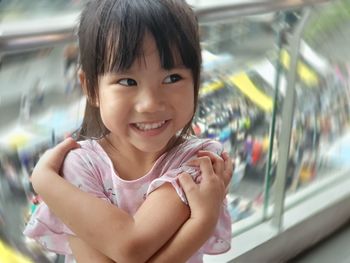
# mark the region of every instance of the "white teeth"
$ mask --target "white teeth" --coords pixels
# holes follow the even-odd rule
[[[146,131],[159,128],[166,122],[164,121],[156,123],[154,123],[144,124],[146,123],[135,123],[135,126],[139,129],[145,131]]]

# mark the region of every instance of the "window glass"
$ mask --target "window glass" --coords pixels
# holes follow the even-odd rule
[[[22,21],[29,21],[26,19],[34,20],[46,18],[52,18],[53,15],[60,15],[67,14],[75,12],[79,12],[82,6],[83,0],[39,0],[33,1],[11,0],[0,0],[0,15],[2,23],[8,23]]]
[[[298,75],[296,86],[297,100],[294,118],[290,154],[290,178],[287,188],[287,193],[294,193],[322,180],[336,175],[345,169],[349,168],[350,162],[349,148],[350,144],[350,139],[348,135],[349,111],[350,53],[348,46],[350,40],[349,33],[350,17],[349,13],[350,5],[348,1],[334,1],[330,3],[314,8],[303,33],[299,52]],[[283,62],[288,59],[288,45],[282,57]]]
[[[264,202],[265,178],[269,145],[269,128],[271,124],[275,85],[277,53],[276,42],[276,28],[280,22],[277,14],[271,13],[257,16],[243,17],[228,21],[202,24],[200,28],[203,52],[203,67],[202,84],[200,92],[199,108],[195,120],[195,130],[199,136],[213,138],[221,141],[235,163],[235,170],[228,195],[229,207],[233,223],[237,223],[253,215],[261,214]],[[273,155],[275,157],[276,146]]]

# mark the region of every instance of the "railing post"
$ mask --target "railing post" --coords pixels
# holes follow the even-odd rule
[[[291,134],[292,130],[296,96],[295,85],[296,81],[297,65],[299,56],[299,52],[301,36],[305,27],[305,25],[309,18],[311,13],[310,8],[306,8],[301,20],[297,26],[291,39],[290,52],[290,69],[287,78],[287,90],[283,105],[281,130],[279,140],[277,171],[274,187],[274,210],[272,220],[272,225],[281,231],[283,222],[284,205],[285,195],[285,190],[286,174],[288,162]]]
[[[277,106],[278,101],[279,89],[281,69],[280,57],[282,46],[282,31],[284,30],[283,25],[281,27],[281,22],[284,22],[285,17],[284,15],[280,17],[279,26],[275,30],[277,45],[276,47],[277,55],[275,64],[276,68],[275,82],[274,89],[275,87],[274,94],[274,101],[273,106],[272,117],[269,134],[269,142],[268,157],[265,174],[264,195],[263,220],[267,219],[268,215],[268,207],[269,203],[271,172],[272,158],[274,142],[275,132],[276,113],[278,105]]]

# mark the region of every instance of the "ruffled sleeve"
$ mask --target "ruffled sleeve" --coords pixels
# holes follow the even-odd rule
[[[230,250],[231,246],[232,232],[231,228],[232,224],[231,225],[231,220],[227,207],[227,200],[225,200],[222,205],[220,216],[213,234],[206,242],[202,247],[201,250],[204,254],[208,254],[212,255],[224,253]]]
[[[68,243],[68,236],[74,234],[66,225],[61,222],[61,220],[54,215],[45,203],[41,203],[25,227],[24,234],[25,235],[36,240],[45,248],[55,253],[67,255],[72,253]],[[106,195],[101,181],[98,177],[98,172],[93,166],[89,155],[86,150],[79,148],[69,153],[64,162],[62,169],[65,179],[83,191],[90,193],[97,197],[110,202]],[[51,188],[55,186],[47,186]],[[62,200],[66,197],[62,196]]]
[[[178,175],[185,172],[191,175],[196,183],[200,183],[201,179],[200,170],[201,169],[189,166],[186,166],[186,162],[196,158],[196,153],[200,150],[204,150],[213,152],[219,155],[221,155],[223,148],[221,144],[215,141],[207,140],[199,144],[195,143],[192,145],[184,147],[177,159],[182,161],[178,164],[176,160],[172,159],[173,167],[166,171],[158,178],[152,181],[147,192],[147,196],[152,192],[165,183],[169,183],[173,186],[181,200],[185,203],[188,204],[185,194],[178,181]],[[219,254],[229,251],[231,244],[231,219],[227,207],[226,199],[222,205],[222,207],[216,227],[213,234],[199,251],[205,254]]]

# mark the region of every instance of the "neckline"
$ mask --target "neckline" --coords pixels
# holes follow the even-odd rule
[[[133,180],[126,180],[120,177],[116,170],[115,169],[113,163],[111,159],[101,145],[95,140],[90,140],[92,143],[95,149],[100,153],[101,153],[104,158],[108,163],[113,174],[115,178],[117,178],[119,182],[126,185],[137,184],[137,185],[149,180],[151,176],[155,173],[153,173],[157,168],[160,162],[165,158],[166,154],[167,153],[164,153],[159,157],[157,159],[153,164],[151,168],[148,172],[137,179]]]

